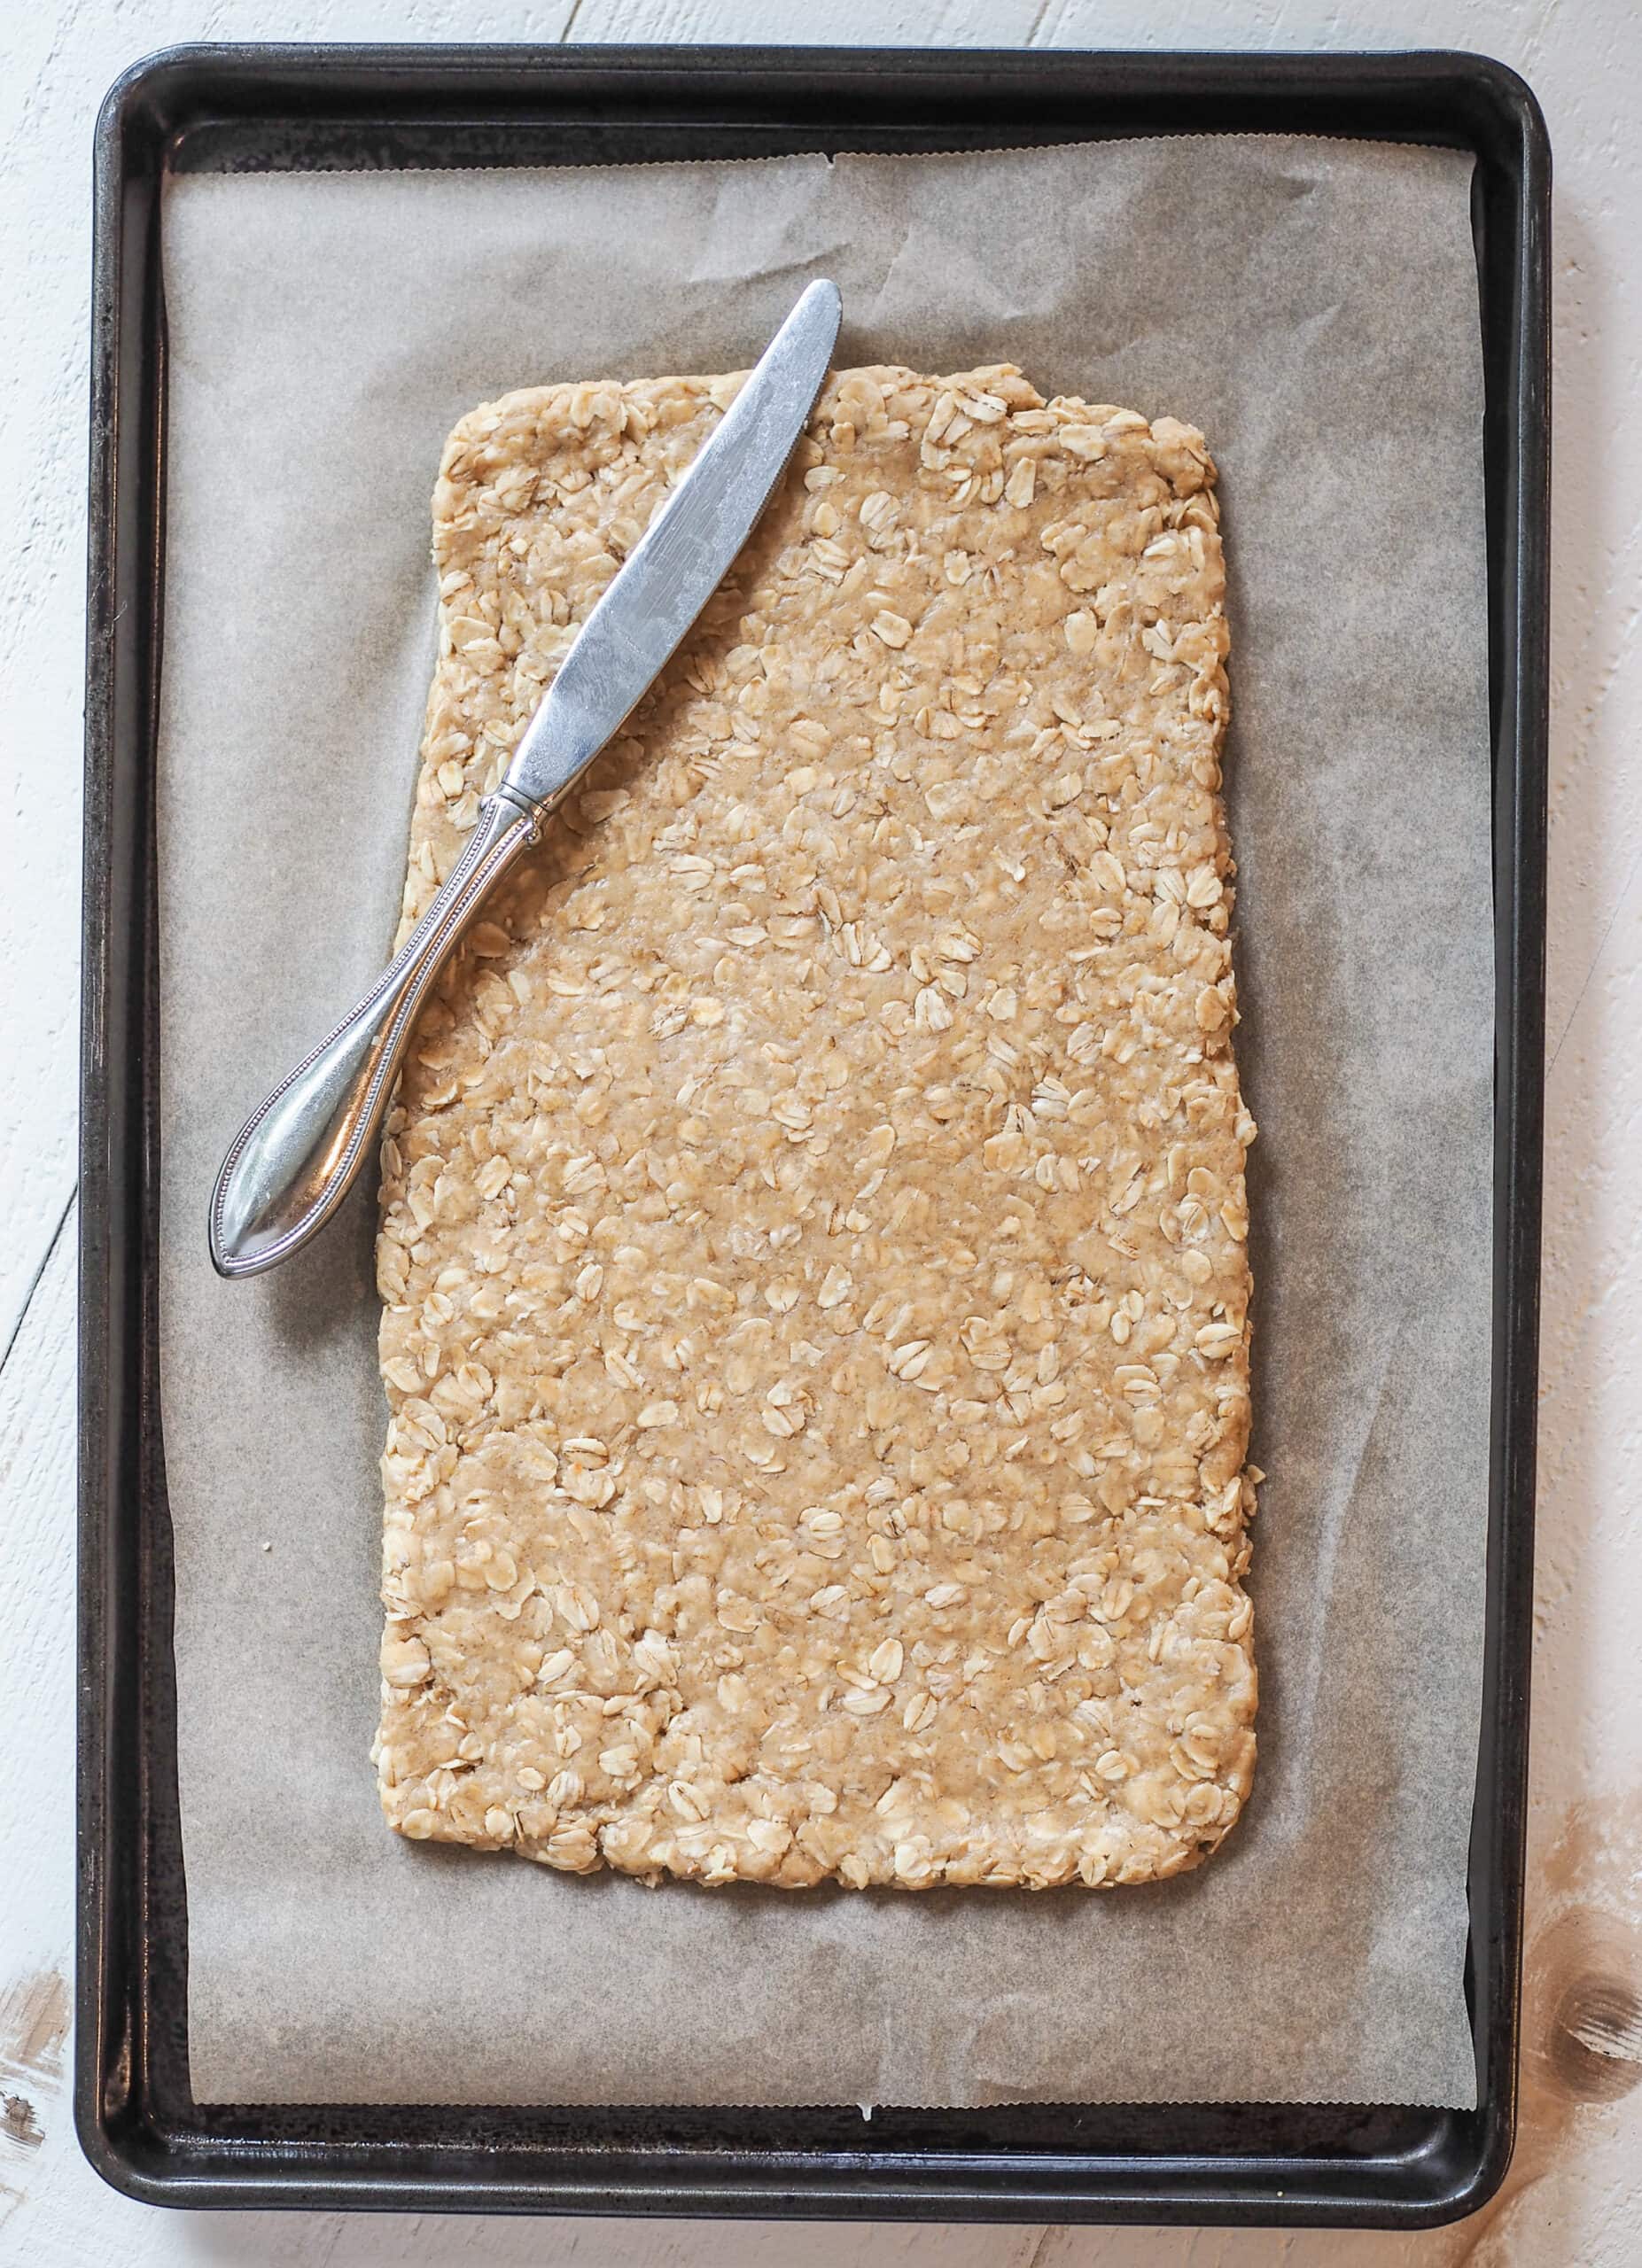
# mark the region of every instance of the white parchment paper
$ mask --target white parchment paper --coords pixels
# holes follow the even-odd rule
[[[1016,2100],[1475,2101],[1462,1980],[1466,1859],[1479,1716],[1489,1403],[1492,985],[1480,341],[1465,159],[1412,148],[1235,136],[972,155],[558,171],[188,177],[169,186],[163,222],[170,369],[160,826],[164,1083],[161,1346],[165,1446],[176,1547],[176,1652],[193,2083],[201,2100],[984,2103]],[[573,1879],[505,1858],[400,1843],[382,1824],[368,1754],[377,1713],[379,1395],[368,1189],[316,1247],[268,1279],[222,1285],[206,1260],[206,1192],[238,1120],[377,969],[396,916],[431,636],[428,501],[445,432],[476,401],[527,382],[743,367],[815,273],[844,287],[844,361],[900,361],[933,372],[1007,357],[1040,385],[1201,423],[1222,470],[1233,609],[1231,811],[1240,881],[1241,1066],[1261,1134],[1253,1161],[1257,1457],[1268,1472],[1255,1542],[1262,1748],[1254,1802],[1226,1847],[1195,1875],[1118,1892],[802,1894]]]

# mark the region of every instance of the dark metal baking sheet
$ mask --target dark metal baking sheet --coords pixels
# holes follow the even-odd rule
[[[1542,1095],[1547,667],[1549,148],[1533,95],[1505,68],[1476,56],[1140,55],[767,49],[202,46],[171,50],[126,73],[105,102],[97,137],[86,766],[81,1318],[80,1885],[76,2109],[82,2142],[97,2171],[128,2194],[171,2204],[1020,2220],[1425,2225],[1475,2210],[1503,2178],[1514,2123],[1530,1628]],[[1174,132],[1296,132],[1440,143],[1475,153],[1474,209],[1484,347],[1497,966],[1494,1372],[1483,1714],[1471,1856],[1467,1992],[1478,2063],[1477,2110],[1289,2105],[1015,2106],[983,2110],[811,2110],[198,2106],[188,2088],[186,1900],[176,1807],[169,1524],[155,1355],[158,1044],[155,990],[154,737],[164,545],[165,329],[158,211],[166,171],[595,162],[834,150],[962,148]]]

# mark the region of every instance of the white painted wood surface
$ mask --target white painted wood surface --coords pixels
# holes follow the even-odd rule
[[[1625,2035],[1589,1997],[1592,1980],[1642,1999],[1642,1573],[1635,1479],[1642,1441],[1642,773],[1632,748],[1642,679],[1642,160],[1636,128],[1642,19],[1631,0],[51,0],[0,12],[0,244],[7,323],[0,368],[0,2268],[363,2268],[363,2264],[586,2263],[592,2268],[1637,2268],[1642,2250],[1642,2023]],[[1494,53],[1526,74],[1546,109],[1557,159],[1557,461],[1549,1129],[1532,1874],[1524,2139],[1504,2199],[1475,2224],[1425,2236],[539,2223],[303,2215],[176,2216],[130,2204],[103,2188],[79,2156],[50,2039],[20,2041],[14,2017],[32,1981],[67,1973],[72,1953],[74,1188],[89,134],[100,94],[127,62],[184,38],[563,38],[1061,45],[1472,48]]]

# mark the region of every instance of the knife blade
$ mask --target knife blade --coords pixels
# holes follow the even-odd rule
[[[719,586],[781,478],[825,378],[840,322],[841,303],[836,285],[822,280],[809,286],[584,624],[533,717],[501,785],[486,801],[455,866],[395,958],[365,998],[253,1113],[230,1146],[214,1185],[208,1216],[209,1255],[219,1274],[231,1278],[264,1272],[301,1248],[334,1214],[358,1173],[384,1113],[422,1000],[493,886],[538,834],[541,822],[632,712]]]
[[[841,319],[841,297],[832,283],[820,280],[806,289],[724,416],[591,611],[522,739],[502,786],[520,804],[536,807],[560,796],[619,727],[666,664],[738,555],[784,470],[829,368]]]

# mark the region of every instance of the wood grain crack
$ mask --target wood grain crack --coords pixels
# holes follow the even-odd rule
[[[36,1296],[72,1215],[78,1192],[77,1179],[71,1186],[51,1235],[32,1276],[25,1296],[0,1359],[0,1372],[2,1376],[19,1340]]]

